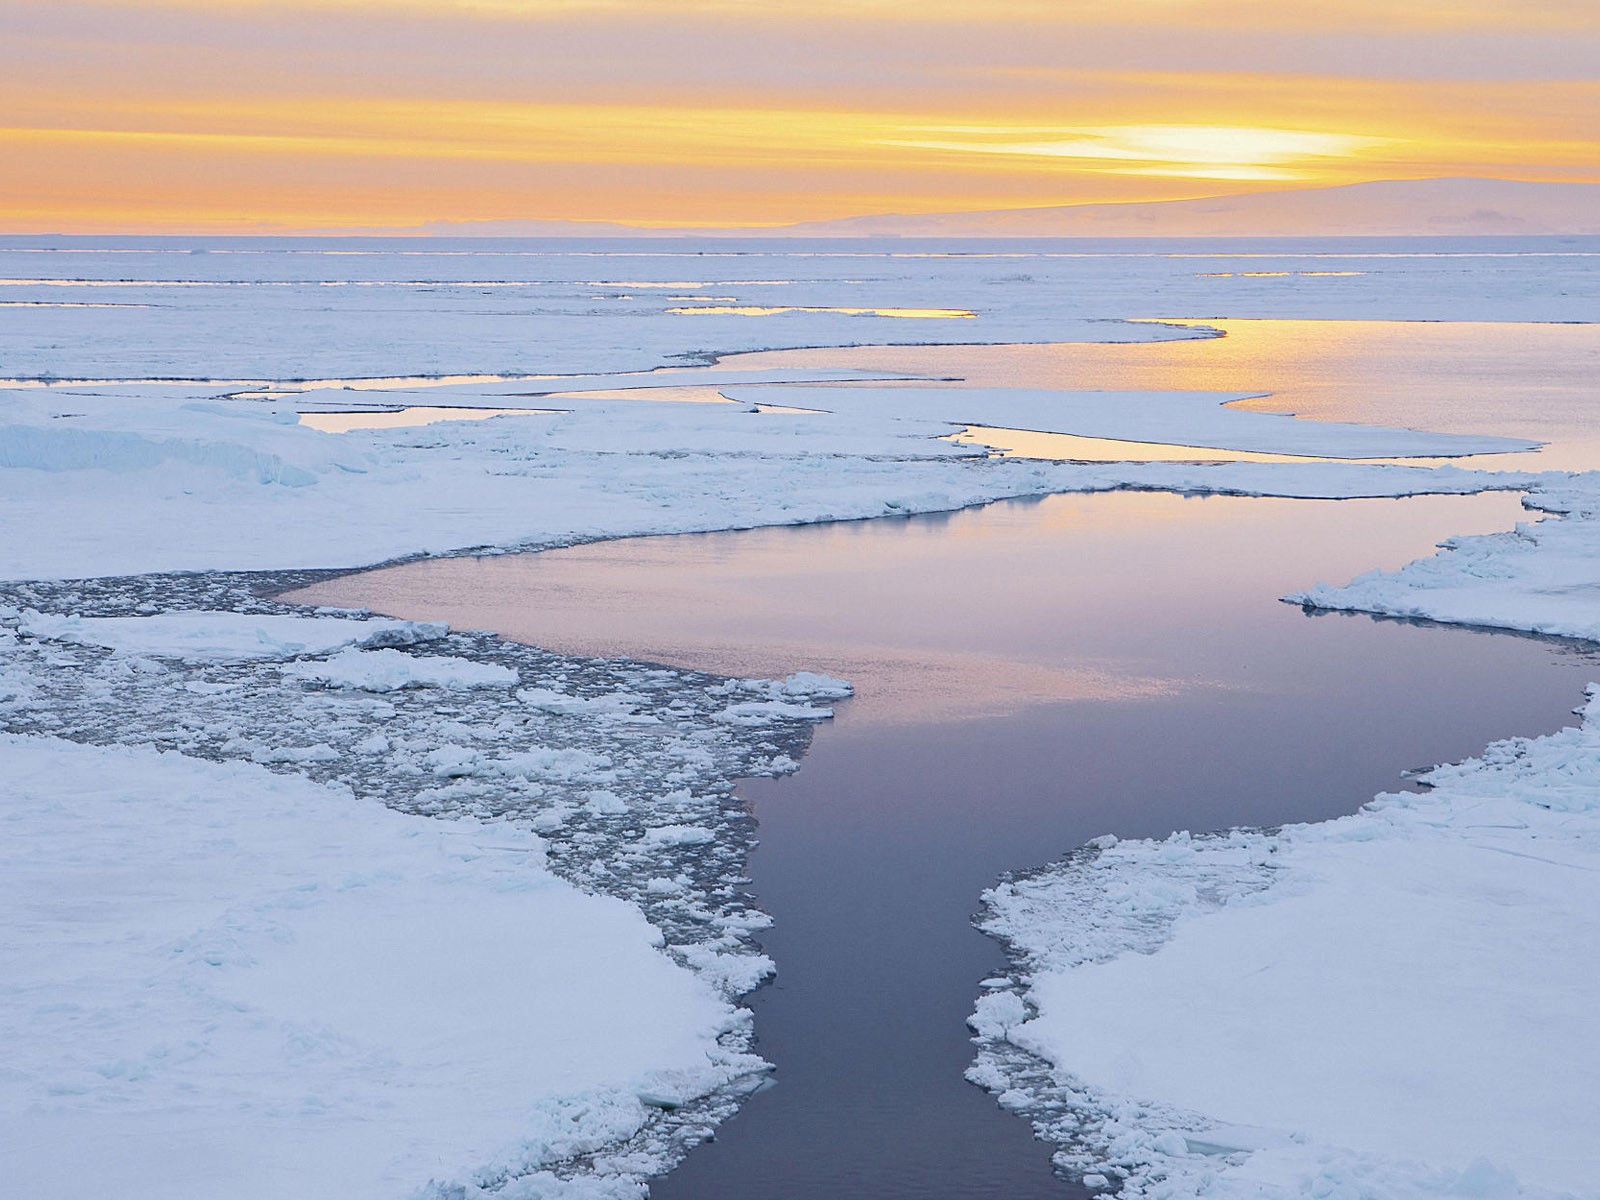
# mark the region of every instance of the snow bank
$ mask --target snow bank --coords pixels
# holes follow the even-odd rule
[[[194,661],[234,662],[322,654],[347,646],[394,646],[414,644],[442,637],[447,627],[443,624],[380,619],[369,620],[328,616],[249,615],[229,612],[174,611],[146,616],[108,617],[50,614],[29,610],[21,614],[18,627],[22,633],[47,640],[102,647],[129,654]]]
[[[1430,793],[1383,795],[1351,818],[1266,832],[1095,845],[1067,863],[987,892],[983,929],[1009,942],[1023,965],[1018,982],[981,1000],[972,1021],[981,1050],[971,1075],[1062,1146],[1057,1161],[1071,1172],[1126,1196],[1217,1198],[1595,1195],[1600,1163],[1592,1116],[1600,1099],[1600,982],[1591,965],[1600,937],[1600,702],[1592,688],[1582,725],[1544,738],[1496,743],[1479,759],[1429,772]]]
[[[715,1042],[739,1017],[721,994],[660,952],[661,935],[628,903],[581,893],[548,873],[540,838],[507,825],[404,816],[297,777],[139,748],[92,748],[52,739],[0,736],[0,904],[9,915],[0,942],[6,973],[0,1008],[7,1071],[0,1075],[0,1153],[10,1194],[274,1198],[326,1195],[387,1200],[413,1194],[471,1196],[517,1175],[516,1196],[636,1195],[637,1178],[660,1164],[619,1159],[586,1181],[565,1185],[548,1169],[629,1138],[667,1091],[683,1102],[760,1065]]]
[[[117,472],[143,470],[175,462],[209,468],[262,483],[302,486],[315,482],[313,474],[276,457],[236,443],[151,438],[124,431],[9,425],[0,427],[0,468],[28,468],[47,471],[101,469]]]
[[[324,661],[291,662],[282,669],[285,676],[340,688],[349,688],[372,692],[388,692],[412,687],[464,688],[513,686],[519,681],[516,672],[506,667],[449,656],[415,656],[391,649],[365,650],[349,648]]]
[[[1575,476],[1530,498],[1529,504],[1569,515],[1517,526],[1514,531],[1447,541],[1441,554],[1409,564],[1397,571],[1368,573],[1343,586],[1319,585],[1285,598],[1310,608],[1367,612],[1477,626],[1507,628],[1600,642],[1600,481],[1593,473]]]

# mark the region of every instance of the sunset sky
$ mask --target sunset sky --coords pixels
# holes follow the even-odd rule
[[[1273,188],[1454,175],[1600,183],[1600,4],[1592,0],[1353,0],[1316,4],[1276,0],[193,0],[7,0],[0,11],[6,69],[0,76],[0,232],[195,232],[375,229],[442,220],[568,219],[702,225],[764,224],[890,211],[916,212],[1188,197]]]

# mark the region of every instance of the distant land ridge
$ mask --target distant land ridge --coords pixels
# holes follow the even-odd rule
[[[1166,201],[1084,204],[968,212],[870,215],[773,227],[727,228],[644,228],[608,222],[502,220],[428,223],[419,232],[438,236],[709,237],[970,237],[977,238],[1289,236],[1471,236],[1600,235],[1600,184],[1536,182],[1462,177],[1377,182]]]

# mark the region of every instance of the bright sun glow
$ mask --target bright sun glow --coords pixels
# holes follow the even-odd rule
[[[1085,160],[1102,164],[1099,169],[1129,173],[1244,180],[1299,179],[1314,177],[1313,167],[1325,165],[1325,160],[1353,157],[1363,151],[1395,144],[1396,139],[1323,132],[1232,126],[1137,125],[1133,126],[1025,130],[1028,134],[1046,133],[1054,136],[1016,141],[1016,129],[963,126],[933,128],[927,132],[965,135],[959,138],[894,139],[888,145],[969,153]]]
[[[0,232],[446,231],[456,222],[580,221],[691,227],[771,225],[890,212],[928,213],[1184,199],[1292,187],[1445,176],[1600,183],[1600,10],[1589,0],[1420,0],[1401,9],[1372,0],[1311,7],[1250,0],[858,0],[71,0],[8,0],[0,9],[8,71],[0,75]]]

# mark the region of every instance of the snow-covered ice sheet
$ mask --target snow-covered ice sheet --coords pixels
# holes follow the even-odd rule
[[[1563,516],[1518,525],[1514,531],[1449,540],[1438,555],[1411,563],[1396,571],[1368,573],[1342,586],[1320,584],[1287,598],[1316,609],[1359,611],[1457,624],[1513,629],[1600,642],[1600,473],[1585,473],[1547,484],[1530,497],[1531,505]]]
[[[970,1075],[1034,1121],[1067,1170],[1127,1196],[1244,1198],[1600,1195],[1600,1145],[1592,1120],[1600,1101],[1600,979],[1592,967],[1600,936],[1600,699],[1590,698],[1580,728],[1492,745],[1481,758],[1428,772],[1428,793],[1382,795],[1358,814],[1327,823],[1154,842],[1105,839],[1067,862],[987,892],[982,927],[1009,944],[1021,967],[1016,980],[983,996],[973,1019],[981,1054]]]
[[[849,390],[818,389],[843,398],[840,412],[760,412],[741,404],[571,400],[556,414],[331,434],[302,426],[287,401],[195,401],[182,389],[165,401],[148,385],[123,398],[111,387],[90,398],[35,389],[0,394],[0,526],[31,532],[0,542],[0,578],[84,577],[152,571],[356,566],[409,555],[488,547],[531,548],[619,536],[698,531],[948,510],[1007,497],[1131,487],[1238,494],[1343,497],[1527,487],[1538,475],[1350,463],[1082,464],[990,459],[982,449],[941,440],[987,405],[983,393],[963,407],[953,389],[929,390],[934,412],[917,402],[848,402]],[[1271,425],[1276,435],[1303,447],[1321,436],[1315,423],[1220,408],[1221,396],[1058,392],[1027,401],[1033,427],[1071,432],[1087,413],[1152,405],[1225,426]],[[1391,450],[1461,443],[1402,431],[1367,430],[1366,444]],[[1325,435],[1348,446],[1349,426]],[[1467,439],[1475,449],[1495,449],[1494,439]],[[769,387],[763,397],[782,398],[788,389]]]
[[[445,821],[387,811],[338,788],[240,763],[210,762],[149,748],[98,747],[8,735],[0,738],[0,905],[6,912],[0,1018],[6,1069],[0,1076],[0,1152],[7,1195],[290,1197],[320,1195],[386,1200],[419,1194],[424,1185],[484,1185],[513,1170],[536,1195],[533,1169],[633,1135],[650,1111],[638,1097],[670,1089],[692,1097],[759,1067],[758,1060],[719,1047],[717,1036],[740,1021],[728,998],[660,951],[661,934],[629,903],[583,893],[549,874],[539,837],[506,822]],[[631,1194],[632,1177],[622,1168],[614,1193]]]
[[[740,246],[212,240],[130,245],[39,239],[0,245],[1,287],[17,300],[46,299],[74,289],[151,307],[120,309],[17,308],[0,333],[0,369],[17,378],[145,381],[0,390],[0,526],[31,532],[0,543],[0,578],[86,577],[138,571],[356,566],[406,555],[942,510],[1005,497],[1124,486],[1301,496],[1394,495],[1519,484],[1520,479],[1311,464],[1294,473],[1246,469],[1269,464],[1085,466],[984,461],[981,450],[938,440],[971,423],[1276,452],[1385,457],[1516,449],[1526,443],[1330,425],[1219,407],[1228,395],[841,390],[816,387],[824,378],[865,382],[860,371],[684,369],[738,350],[895,342],[1147,342],[1212,338],[1208,315],[1585,321],[1600,314],[1588,250],[1557,242],[1296,244],[1257,248],[1195,243],[912,247],[897,243]],[[576,392],[563,413],[331,435],[298,425],[299,409],[433,405],[505,408],[507,396]],[[777,405],[806,394],[832,413],[755,412],[738,404],[633,404],[584,397],[585,391],[699,384]],[[365,377],[368,383],[250,396],[238,381]],[[824,310],[839,309],[970,309],[973,320],[883,318]],[[673,313],[685,306],[812,308],[772,317]],[[156,385],[150,380],[198,377],[235,383]],[[1303,276],[1332,262],[1357,274]],[[418,375],[458,375],[431,388]]]
[[[749,938],[766,921],[743,890],[752,826],[730,780],[793,770],[811,729],[847,685],[813,676],[764,685],[616,662],[580,662],[470,634],[285,610],[238,576],[112,574],[356,566],[398,556],[943,510],[1010,496],[1123,487],[1320,497],[1516,489],[1564,517],[1359,587],[1373,610],[1423,594],[1441,620],[1528,606],[1502,622],[1579,633],[1596,550],[1590,477],[1347,464],[1081,464],[991,460],[940,438],[969,422],[1174,439],[1337,456],[1471,453],[1513,446],[1232,411],[1211,396],[812,389],[815,412],[755,411],[799,398],[774,385],[867,380],[852,372],[657,371],[745,349],[878,343],[1167,340],[1212,336],[1146,317],[1594,320],[1600,299],[1587,249],[1279,246],[1265,259],[1212,245],[928,252],[907,246],[681,248],[220,242],[192,245],[0,247],[6,298],[47,301],[79,288],[127,308],[14,307],[0,333],[0,372],[25,380],[134,380],[0,390],[0,579],[41,581],[0,588],[0,782],[14,864],[0,891],[33,907],[6,962],[32,964],[0,997],[18,1069],[0,1077],[1,1127],[35,1176],[70,1157],[74,1189],[137,1196],[105,1172],[151,1170],[202,1098],[233,1117],[207,1143],[244,1161],[182,1156],[197,1171],[232,1171],[268,1196],[357,1195],[388,1178],[498,1187],[501,1198],[629,1196],[725,1118],[759,1065],[731,1001],[772,972]],[[1453,900],[1405,938],[1356,938],[1349,961],[1402,978],[1419,945],[1437,956],[1442,980],[1475,979],[1482,938],[1442,939],[1455,915],[1532,920],[1496,897],[1540,899],[1546,925],[1512,956],[1524,972],[1556,967],[1536,956],[1586,936],[1590,807],[1535,812],[1523,793],[1594,795],[1589,730],[1481,769],[1522,790],[1481,804],[1482,828],[1437,809],[1473,772],[1341,826],[1101,850],[1094,863],[1137,865],[1087,895],[1098,925],[1029,927],[1043,954],[1079,933],[1093,951],[1063,953],[1063,970],[1137,946],[1162,968],[1206,922],[1302,908],[1316,917],[1325,953],[1344,952],[1341,919],[1376,921],[1436,882]],[[1020,990],[1000,989],[980,1002],[981,1079],[1045,1120],[1075,1168],[1126,1172],[1132,1186],[1296,1188],[1303,1167],[1319,1197],[1365,1180],[1494,1197],[1513,1169],[1531,1189],[1567,1186],[1512,1147],[1502,1165],[1470,1166],[1435,1115],[1380,1133],[1300,1087],[1305,1065],[1274,1060],[1301,1106],[1262,1114],[1193,1066],[1169,1027],[1135,1030],[1148,1061],[1123,1066],[1157,1102],[1119,1100],[1114,1079],[1034,1078],[1038,1062],[1001,1037],[1033,1027]],[[298,424],[300,409],[489,406],[555,391],[578,393],[553,414],[328,435]],[[616,402],[582,392],[700,383],[732,390],[735,404]],[[1529,1148],[1569,1129],[1567,1112],[1507,1121]],[[485,1092],[435,1120],[435,1109],[487,1055]],[[119,911],[77,902],[72,872],[103,874]],[[574,928],[616,992],[570,977]],[[630,1008],[658,977],[667,999],[655,1031]],[[969,309],[972,319],[884,318],[845,310]],[[1558,1025],[1572,1016],[1527,987],[1515,1000]],[[585,1006],[577,1042],[551,1045],[569,1006]],[[283,379],[334,382],[281,394],[242,385]],[[1103,992],[1094,1002],[1129,1022],[1146,1010]],[[63,920],[81,908],[95,937],[73,944]],[[1489,1063],[1526,1095],[1526,1062]],[[1285,947],[1284,977],[1308,977],[1304,953]],[[1375,1085],[1340,1058],[1348,1095]],[[550,1004],[551,1023],[512,1019],[533,1002]],[[217,1190],[195,1175],[175,1187],[184,1199]],[[1494,970],[1496,989],[1548,977]],[[1259,949],[1221,937],[1218,962]],[[1038,884],[1083,879],[1086,857]],[[132,1016],[139,983],[161,1003]],[[509,1069],[548,1050],[548,1072]],[[328,1170],[305,1185],[271,1170]],[[140,953],[177,946],[160,972]],[[1451,609],[1466,584],[1489,591]],[[1439,1163],[1396,1167],[1400,1151]],[[1456,1021],[1453,1037],[1495,1035]],[[438,1011],[460,1018],[437,1040]]]
[[[326,616],[295,616],[206,611],[173,611],[134,616],[89,617],[24,610],[17,619],[22,633],[46,640],[101,647],[150,657],[223,662],[288,658],[309,654],[324,654],[348,646],[401,646],[442,638],[447,628],[439,623]]]
[[[0,870],[0,904],[8,911],[0,1015],[8,1072],[0,1081],[0,1158],[21,1194],[49,1196],[62,1161],[74,1161],[73,1186],[126,1197],[209,1196],[235,1175],[249,1178],[228,1193],[287,1199],[312,1194],[414,1196],[429,1181],[520,1197],[630,1197],[707,1133],[762,1076],[738,998],[773,971],[749,940],[767,921],[741,889],[753,829],[731,780],[793,770],[814,724],[849,685],[809,674],[782,681],[732,681],[616,660],[592,663],[437,626],[293,612],[254,597],[251,578],[201,575],[16,586],[0,602]],[[236,653],[249,629],[271,629],[272,657]],[[154,655],[151,650],[194,650],[187,622],[228,652]],[[157,601],[235,606],[136,616]],[[87,614],[50,622],[46,609]]]
[[[1262,318],[1527,321],[1593,320],[1600,309],[1592,239],[1295,239],[1249,245],[1202,240],[943,243],[888,239],[818,243],[653,243],[384,239],[178,239],[163,243],[60,239],[0,240],[4,299],[45,302],[85,298],[135,308],[12,307],[0,332],[0,370],[10,377],[297,379],[434,374],[600,373],[705,359],[706,354],[777,347],[936,342],[1137,341],[1174,334],[1117,318]],[[829,310],[944,309],[976,312],[970,319],[904,319]],[[787,308],[779,315],[750,317],[726,309]]]

